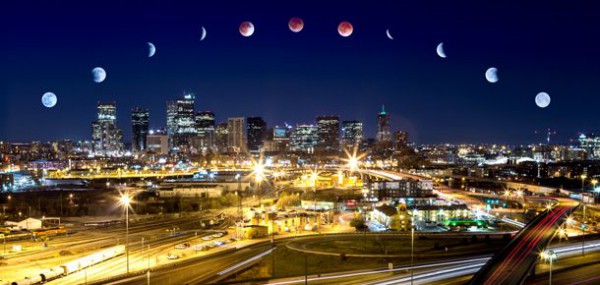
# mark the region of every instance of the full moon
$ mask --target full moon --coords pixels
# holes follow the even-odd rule
[[[239,29],[240,34],[245,37],[249,37],[253,35],[255,29],[253,24],[249,21],[245,21],[241,23]]]
[[[294,17],[289,20],[288,25],[289,28],[292,32],[297,33],[303,30],[304,24],[302,19],[298,17]]]
[[[438,44],[436,50],[437,55],[442,58],[446,58],[446,56],[443,45],[445,44],[442,42]]]
[[[550,105],[551,99],[548,93],[544,92],[541,92],[536,95],[535,100],[536,105],[541,108],[544,108]]]
[[[150,42],[146,43],[148,44],[148,50],[149,48],[148,56],[149,58],[153,56],[156,52],[156,48],[154,44]]]
[[[496,83],[499,79],[497,73],[497,68],[493,67],[489,68],[488,68],[485,74],[485,77],[488,82],[492,83]]]
[[[48,108],[51,108],[55,106],[57,102],[57,98],[55,94],[51,92],[47,92],[45,93],[44,93],[41,99],[43,105]]]
[[[100,67],[97,67],[92,70],[92,73],[94,82],[99,83],[103,82],[106,78],[107,75],[105,70],[104,69]]]
[[[342,21],[338,26],[338,33],[343,37],[349,37],[353,32],[353,27],[351,23],[346,21]]]

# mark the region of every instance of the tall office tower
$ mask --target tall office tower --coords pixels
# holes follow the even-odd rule
[[[203,111],[201,112],[197,112],[195,117],[197,133],[199,138],[200,145],[198,146],[209,149],[215,147],[215,114],[210,111]]]
[[[363,140],[363,126],[362,122],[355,120],[348,121],[342,121],[342,143],[345,148],[349,148],[351,149],[355,147],[359,147]]]
[[[190,140],[197,135],[197,131],[196,127],[194,106],[195,102],[195,97],[193,93],[188,93],[181,98],[176,101],[177,107],[177,111],[175,117],[175,132],[173,141],[175,147],[179,147],[183,146],[185,147],[189,146]]]
[[[306,124],[298,124],[292,132],[290,136],[290,149],[295,152],[302,152],[313,153],[315,148],[319,142],[318,127],[314,125]]]
[[[321,151],[330,152],[335,152],[339,151],[339,116],[317,116],[316,119],[318,130],[318,134],[319,140],[318,147]]]
[[[92,123],[92,135],[93,151],[95,155],[108,156],[115,156],[122,152],[124,147],[122,140],[123,136],[122,130],[117,127],[116,122],[116,102],[104,103],[99,102],[97,106],[98,113],[97,116],[97,120]]]
[[[147,149],[147,145],[146,141],[149,130],[149,113],[148,109],[136,108],[132,109],[131,117],[132,125],[132,150],[135,152],[142,152]]]
[[[244,117],[236,117],[228,119],[228,147],[230,153],[243,153],[247,150],[244,131],[245,119]]]
[[[177,102],[175,101],[167,101],[167,110],[166,108],[167,112],[166,111],[167,117],[166,121],[167,123],[167,129],[166,133],[168,137],[169,144],[169,148],[173,148],[173,136],[175,135],[176,127],[177,106]]]
[[[226,153],[228,150],[228,123],[226,122],[221,122],[216,126],[215,131],[215,144],[217,149],[219,153]]]
[[[247,144],[249,152],[258,152],[262,148],[264,140],[266,135],[267,125],[265,121],[260,117],[247,117]]]
[[[378,115],[378,119],[377,130],[376,139],[377,143],[384,143],[388,144],[391,143],[391,135],[390,120],[389,115],[390,114],[385,111],[384,106],[382,106],[382,110]]]
[[[408,133],[405,131],[396,131],[394,134],[394,150],[398,151],[403,149],[403,148],[407,146],[408,142]]]

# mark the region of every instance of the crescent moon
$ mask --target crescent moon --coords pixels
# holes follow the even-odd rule
[[[149,50],[148,57],[153,57],[156,52],[156,48],[154,44],[150,42],[147,42]]]
[[[444,43],[442,42],[438,44],[436,50],[438,56],[442,58],[446,58],[446,56],[443,45]]]
[[[386,29],[386,33],[387,37],[391,40],[395,40],[394,39],[391,34],[389,29]]]
[[[207,32],[204,26],[202,26],[201,29],[202,30],[201,35],[200,41],[202,41],[206,38],[207,34]]]
[[[485,77],[487,81],[491,83],[495,83],[498,82],[499,79],[497,73],[498,72],[497,68],[493,67],[486,69]]]

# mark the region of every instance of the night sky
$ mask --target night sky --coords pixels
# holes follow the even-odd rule
[[[562,4],[498,3],[506,1],[389,1],[283,1],[268,5],[263,1],[11,1],[0,5],[0,140],[17,141],[69,139],[91,139],[90,123],[96,118],[96,101],[117,101],[118,122],[128,140],[131,132],[130,109],[135,106],[150,108],[151,128],[165,127],[165,101],[177,98],[187,91],[196,94],[196,110],[213,110],[221,122],[232,116],[263,116],[270,126],[314,121],[316,115],[337,114],[344,120],[358,119],[364,121],[367,138],[374,136],[377,113],[383,103],[392,118],[392,129],[409,131],[412,141],[420,143],[526,143],[543,141],[543,136],[534,134],[534,130],[556,129],[558,142],[565,142],[579,133],[598,130],[600,97],[597,88],[600,81],[600,6],[594,1],[554,1]],[[337,35],[337,24],[343,20],[351,21],[355,32],[347,39]],[[237,32],[240,22],[251,20],[257,29],[252,37],[244,38]],[[539,91],[548,92],[553,100],[546,109],[537,108],[533,100]],[[59,103],[53,108],[45,108],[39,99],[47,90],[56,93]],[[287,21],[294,16],[302,17],[305,29],[296,35],[287,28]],[[91,69],[101,65],[107,72],[107,79],[99,84],[92,81]],[[484,72],[490,66],[498,67],[499,82],[492,84],[485,81]],[[439,58],[434,51],[438,42],[444,42],[447,58]],[[157,46],[156,56],[148,58],[147,41]],[[208,37],[200,41],[201,26],[206,26]],[[393,41],[385,36],[386,27],[390,29]]]

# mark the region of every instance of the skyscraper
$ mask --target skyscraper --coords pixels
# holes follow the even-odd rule
[[[177,102],[175,101],[167,101],[167,113],[166,111],[167,117],[166,121],[167,125],[167,134],[169,142],[169,148],[173,148],[173,136],[175,135],[176,127],[177,106]]]
[[[360,146],[363,140],[363,126],[362,122],[355,120],[348,121],[342,121],[342,143],[345,148],[351,148]]]
[[[247,117],[247,140],[248,150],[252,152],[256,152],[260,150],[263,145],[263,141],[265,138],[267,126],[265,121],[260,117]]]
[[[215,131],[215,144],[217,149],[219,153],[226,153],[228,150],[228,123],[226,122],[221,122],[216,126]]]
[[[173,141],[175,146],[188,146],[191,138],[196,136],[197,132],[195,118],[195,113],[194,109],[195,101],[195,97],[193,93],[188,93],[181,98],[176,101],[177,109],[175,117],[175,132]]]
[[[230,153],[244,153],[246,150],[246,142],[244,132],[245,117],[235,117],[228,119],[228,147]]]
[[[335,152],[339,151],[339,116],[317,116],[316,119],[318,130],[318,139],[319,137],[318,147],[321,151],[330,152]]]
[[[148,109],[144,109],[136,107],[132,109],[131,117],[132,125],[132,150],[135,152],[144,152],[147,148],[147,142],[146,142],[149,129],[149,113]]]
[[[117,127],[116,122],[116,102],[102,103],[99,102],[97,106],[98,113],[97,116],[97,120],[92,123],[92,137],[93,151],[95,155],[108,156],[112,156],[117,155],[122,152],[124,147],[122,141],[123,135],[122,130]]]
[[[378,119],[377,130],[376,139],[377,143],[391,144],[391,131],[389,113],[385,112],[384,106],[382,106],[382,110],[378,115]]]
[[[207,148],[213,148],[215,145],[215,139],[214,141],[215,133],[215,114],[210,111],[204,111],[200,112],[197,112],[195,117],[197,133],[200,140],[200,147]]]
[[[314,125],[306,124],[300,124],[292,131],[290,139],[290,147],[291,151],[312,153],[319,142],[318,127]]]

